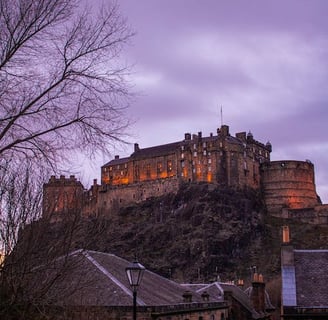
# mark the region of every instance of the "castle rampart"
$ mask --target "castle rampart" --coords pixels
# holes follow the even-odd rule
[[[269,212],[275,214],[280,215],[283,208],[295,209],[313,207],[319,204],[318,197],[315,190],[314,167],[310,161],[298,161],[285,160],[281,161],[273,161],[261,165],[261,180],[266,204]]]

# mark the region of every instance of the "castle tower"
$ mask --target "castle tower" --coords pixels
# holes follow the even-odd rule
[[[270,213],[280,215],[283,208],[294,209],[314,207],[319,204],[318,197],[316,191],[314,179],[314,165],[309,161],[272,161],[261,165],[261,180],[266,204],[267,208]]]
[[[48,183],[44,184],[43,189],[43,218],[49,219],[53,222],[62,220],[72,215],[68,214],[75,212],[80,213],[83,203],[83,197],[84,189],[82,184],[73,175],[68,178],[62,175],[59,179],[54,176],[51,177]]]

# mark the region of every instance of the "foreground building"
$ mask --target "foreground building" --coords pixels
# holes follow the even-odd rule
[[[298,250],[294,249],[290,242],[288,227],[284,227],[284,231],[283,242],[281,252],[281,266],[282,288],[282,319],[305,319],[309,320],[316,319],[328,319],[328,250]]]
[[[112,254],[92,251],[77,250],[64,257],[56,259],[53,263],[33,269],[33,275],[30,280],[29,296],[25,296],[24,299],[31,299],[41,311],[43,307],[45,314],[54,312],[52,319],[69,319],[73,320],[96,319],[108,319],[127,320],[132,319],[132,303],[133,292],[129,284],[125,270],[129,262]],[[233,319],[237,320],[270,319],[270,314],[265,310],[263,293],[252,297],[259,308],[255,309],[251,300],[242,290],[231,284],[216,283],[209,285],[198,285],[197,289],[190,285],[182,285],[158,275],[146,269],[137,292],[137,307],[138,319],[203,320],[218,320]],[[264,291],[264,283],[260,284]],[[39,300],[34,299],[39,296]]]

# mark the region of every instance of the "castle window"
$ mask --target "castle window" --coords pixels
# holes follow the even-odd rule
[[[222,142],[219,143],[220,148],[224,147],[223,146]]]
[[[203,152],[204,157],[205,156],[206,156],[207,153],[205,149]]]
[[[183,161],[181,161],[181,167],[184,168],[185,166],[185,162]]]
[[[211,154],[211,152],[208,152],[208,156],[212,155]]]
[[[197,149],[197,145],[195,143],[193,146],[194,149]]]
[[[193,165],[195,165],[195,161],[193,159],[192,164]]]
[[[168,172],[172,172],[172,161],[170,160],[168,161],[167,162],[167,170]]]
[[[122,171],[120,173],[122,177],[124,174],[124,172]]]
[[[112,171],[112,167],[110,165],[109,170],[110,171]]]
[[[200,173],[201,173],[201,167],[197,167],[197,172]]]
[[[195,150],[194,155],[194,157],[197,157],[197,152]]]
[[[139,180],[140,174],[139,170],[139,166],[137,164],[135,167],[134,175],[136,180]]]
[[[184,150],[184,146],[182,144],[181,148],[182,152]]]
[[[117,164],[117,170],[121,169],[120,168],[119,164],[118,166]]]
[[[203,147],[206,148],[206,142],[203,142]]]
[[[182,153],[181,156],[182,160],[184,157],[184,153]]]
[[[125,163],[124,168],[127,168],[127,163]]]
[[[184,173],[182,171],[181,176],[184,177]]]
[[[150,164],[147,164],[146,167],[146,174],[147,178],[150,178],[151,176],[151,168]]]
[[[208,160],[209,165],[210,164],[212,163],[211,158],[208,159]]]
[[[163,163],[159,162],[157,164],[157,174],[163,173],[162,172],[162,164]]]
[[[211,166],[208,167],[208,168],[209,173],[210,172],[212,171]]]
[[[193,167],[193,173],[197,172],[196,171],[195,167],[194,169]]]

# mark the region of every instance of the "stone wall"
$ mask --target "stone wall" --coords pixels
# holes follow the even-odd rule
[[[179,187],[179,180],[175,177],[170,177],[172,178],[160,179],[149,181],[126,185],[115,186],[103,185],[102,186],[98,195],[98,215],[109,215],[117,211],[120,207],[124,207],[129,205],[143,201],[149,198],[156,197],[172,192],[176,193]]]
[[[314,178],[314,167],[312,163],[308,161],[272,161],[269,163],[265,163],[261,165],[261,182],[265,200],[269,213],[281,216],[280,215],[283,208],[295,209],[313,207],[319,204],[318,197],[316,193]]]

